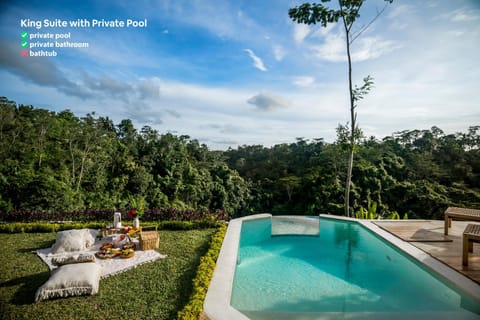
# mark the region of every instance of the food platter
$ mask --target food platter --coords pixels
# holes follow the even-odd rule
[[[130,248],[129,249],[125,249],[121,251],[120,257],[125,259],[132,258],[135,254],[135,253],[134,249]]]
[[[103,245],[97,253],[95,254],[97,258],[104,259],[110,259],[115,257],[121,254],[122,252],[122,250],[118,248],[113,248],[108,246]]]
[[[113,247],[113,243],[105,243],[100,247],[100,251],[96,252],[95,256],[100,259],[110,259],[114,258],[118,256],[124,259],[132,258],[135,254],[135,246],[133,243],[125,244],[122,249]]]

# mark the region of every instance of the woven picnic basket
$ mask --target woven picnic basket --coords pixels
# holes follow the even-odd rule
[[[151,227],[142,227],[142,229],[140,232],[140,246],[141,250],[150,250],[159,248],[159,239],[156,225]]]

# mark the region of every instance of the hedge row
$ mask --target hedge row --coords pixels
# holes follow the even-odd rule
[[[205,255],[200,260],[200,264],[197,270],[197,274],[193,280],[193,291],[187,304],[182,310],[178,312],[178,320],[195,320],[202,319],[203,305],[216,264],[217,259],[220,251],[227,228],[227,224],[222,224],[212,238],[209,249]]]
[[[113,221],[113,215],[115,211],[121,212],[124,219],[127,217],[127,211],[123,210],[102,209],[98,210],[94,209],[88,209],[90,210],[67,212],[51,212],[29,211],[22,211],[0,212],[0,221],[9,222],[29,222],[52,221],[78,221],[85,222],[108,221]],[[228,220],[228,215],[222,210],[197,210],[170,208],[155,208],[151,209],[145,209],[144,215],[140,219],[144,221],[184,221],[207,220]]]
[[[57,223],[35,222],[32,223],[16,222],[14,223],[4,223],[0,224],[0,233],[41,233],[56,232],[64,230],[88,228],[95,229],[99,229],[106,226],[106,224],[102,222],[89,222],[85,223],[77,222]],[[156,226],[160,230],[187,230],[211,228],[216,228],[222,223],[218,221],[203,219],[205,220],[187,221],[172,221],[150,222],[145,222],[144,226]]]

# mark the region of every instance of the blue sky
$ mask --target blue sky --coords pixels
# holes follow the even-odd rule
[[[289,20],[288,9],[304,2],[292,0],[258,1],[224,0],[88,1],[8,1],[0,5],[0,95],[20,103],[57,111],[69,109],[79,117],[94,111],[97,115],[109,117],[116,123],[125,118],[132,119],[137,129],[147,124],[162,133],[169,132],[180,135],[188,135],[213,149],[259,144],[266,146],[294,142],[298,136],[307,139],[322,138],[331,143],[336,139],[335,127],[349,121],[347,75],[344,38],[340,24],[327,27],[299,25]],[[469,126],[480,125],[480,104],[477,94],[480,87],[480,70],[478,57],[480,50],[480,1],[476,0],[399,0],[393,2],[373,25],[352,44],[354,81],[361,86],[361,79],[370,74],[374,78],[375,86],[369,95],[361,101],[357,110],[359,125],[367,136],[373,135],[380,139],[400,130],[428,129],[434,125],[449,133],[467,130]],[[57,57],[21,57],[20,32],[24,30],[33,33],[58,33],[71,32],[71,42],[89,42],[89,48],[57,49]],[[21,28],[20,19],[40,20],[57,18],[65,20],[86,19],[148,20],[147,28]],[[359,28],[369,22],[386,3],[382,0],[367,0],[362,9],[360,18],[353,27]]]

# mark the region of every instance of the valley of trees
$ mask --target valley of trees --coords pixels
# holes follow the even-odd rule
[[[162,134],[147,125],[138,131],[128,119],[115,124],[109,118],[99,117],[94,114],[78,117],[68,110],[57,112],[21,105],[1,96],[0,101],[0,221],[5,213],[19,211],[75,211],[91,209],[125,209],[131,196],[145,197],[147,208],[173,208],[216,211],[221,209],[230,217],[265,212],[276,214],[343,214],[348,145],[341,126],[337,129],[338,139],[333,143],[326,143],[322,139],[308,140],[299,137],[295,142],[267,147],[259,145],[243,146],[225,151],[214,151],[187,136],[178,136],[168,133]],[[460,206],[480,208],[480,126],[472,126],[462,133],[446,134],[439,128],[398,132],[379,140],[374,138],[362,139],[357,148],[352,180],[351,201],[355,213],[370,201],[377,204],[376,214],[386,217],[396,210],[402,217],[405,213],[411,218],[442,219],[446,206]]]
[[[355,213],[362,207],[367,208],[369,200],[377,204],[377,215],[387,217],[395,210],[402,217],[406,214],[411,218],[443,219],[443,211],[449,206],[462,206],[480,208],[480,126],[470,127],[467,133],[445,134],[436,126],[428,130],[417,130],[398,132],[380,141],[373,138],[363,139],[358,146],[353,172],[351,197]],[[348,153],[342,128],[339,126],[339,140],[331,145],[320,140],[308,141],[299,137],[295,143],[277,145],[271,148],[265,148],[261,146],[245,146],[225,152],[230,167],[238,171],[242,177],[252,182],[251,192],[254,196],[249,206],[251,212],[265,211],[275,213],[303,213],[316,214],[321,213],[344,214],[343,195]]]
[[[160,135],[157,131],[147,126],[137,131],[130,120],[123,120],[116,126],[110,119],[89,114],[79,119],[68,110],[56,113],[51,111],[16,104],[5,98],[0,98],[0,211],[7,212],[13,210],[52,211],[73,211],[89,209],[125,209],[131,197],[145,197],[147,208],[175,207],[179,208],[222,209],[231,214],[243,209],[248,203],[249,195],[248,183],[226,164],[222,152],[209,151],[207,147],[186,136],[176,136],[168,133]]]

